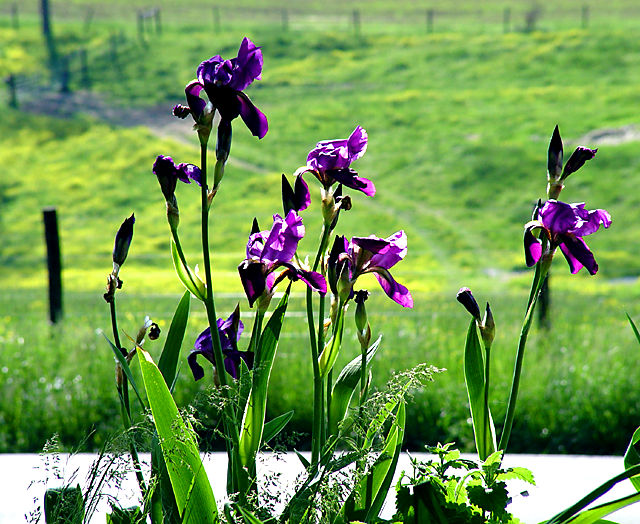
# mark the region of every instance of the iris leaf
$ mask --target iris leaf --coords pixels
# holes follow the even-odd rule
[[[465,381],[469,400],[477,451],[480,459],[485,461],[496,449],[495,431],[491,417],[491,413],[487,411],[485,404],[485,382],[484,357],[477,331],[475,318],[470,323],[465,346],[464,359],[464,369]]]
[[[640,447],[640,427],[634,432],[624,457],[624,462],[625,470],[640,464],[640,455],[639,451]],[[629,479],[637,491],[640,492],[640,477],[633,477]]]
[[[353,394],[359,383],[361,374],[362,360],[361,355],[358,355],[342,369],[333,387],[329,417],[329,430],[330,434],[337,434],[339,424],[344,418],[352,398]],[[367,349],[366,362],[367,369],[379,347],[382,338],[381,336]]]
[[[337,358],[341,346],[344,324],[344,309],[340,308],[339,310],[336,327],[331,338],[324,348],[319,358],[320,377],[325,378],[333,367]]]
[[[189,316],[190,300],[190,292],[185,292],[178,305],[174,314],[158,365],[167,385],[171,390],[175,381],[178,359],[186,328]]]
[[[406,420],[405,404],[402,400],[398,407],[395,421],[389,432],[385,441],[385,445],[380,455],[369,471],[358,483],[343,507],[341,517],[346,522],[351,522],[355,520],[361,520],[365,522],[372,522],[378,515],[381,510],[394,475],[402,445]]]
[[[178,253],[177,247],[172,238],[171,243],[171,249],[173,261],[176,273],[180,280],[188,291],[189,291],[196,297],[202,301],[205,301],[206,289],[203,282],[199,279],[191,269],[183,264]]]
[[[103,333],[104,338],[106,339],[110,346],[117,360],[121,365],[126,376],[131,384],[142,407],[144,408],[148,407],[141,397],[140,393],[135,380],[132,374],[128,363],[125,357],[123,356],[121,351],[111,342],[107,336]]]
[[[257,353],[261,357],[256,362],[253,372],[253,380],[250,394],[245,408],[240,437],[239,454],[243,466],[249,469],[251,474],[255,474],[255,457],[260,447],[263,435],[269,379],[288,303],[290,287],[289,287],[268,322],[261,336]]]
[[[287,424],[293,416],[294,412],[295,411],[291,410],[265,423],[263,433],[262,440],[262,444],[266,444],[278,435]]]
[[[138,347],[138,358],[153,417],[154,423],[173,489],[177,505],[185,524],[215,524],[218,520],[218,512],[213,492],[201,459],[194,431],[188,423],[183,420],[167,386],[164,377],[147,352]]]

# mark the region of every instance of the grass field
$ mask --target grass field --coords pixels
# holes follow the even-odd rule
[[[544,196],[547,143],[556,122],[565,138],[565,154],[576,144],[599,147],[598,157],[570,179],[562,198],[608,209],[615,220],[611,229],[588,238],[601,268],[598,276],[570,275],[559,255],[553,272],[553,330],[534,332],[525,364],[525,377],[512,442],[514,451],[622,452],[630,434],[640,422],[637,347],[623,312],[640,317],[636,277],[640,272],[640,210],[637,193],[639,142],[583,143],[589,132],[636,124],[639,72],[638,31],[620,22],[597,26],[596,7],[588,29],[555,27],[527,34],[481,28],[425,33],[423,27],[379,31],[363,24],[360,36],[344,26],[282,29],[279,19],[263,25],[234,19],[214,36],[207,24],[165,18],[162,35],[149,35],[144,46],[138,42],[133,18],[116,24],[124,33],[117,64],[103,50],[116,26],[96,16],[91,37],[83,33],[81,20],[61,22],[55,27],[64,50],[87,45],[92,89],[112,103],[150,109],[179,103],[198,63],[216,53],[232,57],[244,33],[262,46],[265,58],[263,80],[249,88],[250,97],[269,117],[270,131],[262,141],[255,140],[240,124],[235,126],[232,156],[244,162],[230,165],[215,207],[213,223],[216,290],[223,293],[218,310],[227,313],[243,298],[236,273],[253,215],[265,226],[279,208],[279,173],[293,173],[318,139],[346,136],[358,123],[369,131],[369,150],[356,167],[379,188],[373,200],[354,194],[354,209],[340,219],[344,234],[386,236],[403,227],[409,238],[409,256],[393,273],[415,293],[416,309],[404,312],[378,292],[371,307],[373,331],[384,333],[384,346],[375,365],[378,385],[392,372],[425,361],[448,370],[415,397],[407,440],[412,447],[451,439],[470,450],[472,438],[461,371],[461,356],[468,318],[454,299],[458,286],[470,285],[480,300],[490,300],[498,325],[495,353],[495,419],[503,418],[519,324],[531,275],[523,267],[521,233],[534,201]],[[161,139],[144,127],[120,128],[81,118],[62,120],[7,109],[0,121],[0,236],[0,426],[0,451],[37,450],[54,431],[70,446],[92,426],[98,428],[90,444],[99,445],[106,431],[118,427],[112,357],[98,330],[109,328],[108,311],[101,297],[115,231],[123,218],[135,210],[137,220],[134,242],[123,275],[126,289],[120,300],[123,329],[133,333],[148,313],[166,329],[181,290],[172,273],[162,198],[150,169],[156,154],[170,154],[179,161],[197,162],[196,145]],[[295,408],[294,430],[308,431],[309,406],[305,399],[310,372],[302,317],[294,315],[288,323],[273,376],[270,415]],[[53,328],[46,323],[46,280],[40,209],[48,204],[59,208],[63,248],[66,320]],[[27,55],[27,70],[36,71],[46,56],[27,12],[19,30],[10,29],[9,17],[0,26],[0,65],[8,72]],[[181,187],[179,194],[182,239],[192,259],[199,248],[194,187]],[[203,386],[193,384],[184,365],[177,398],[185,406]],[[317,207],[304,217],[309,235],[301,250],[312,251],[318,232]],[[191,319],[184,353],[203,327],[204,314],[196,308]],[[498,18],[504,5],[487,3],[484,12]],[[384,13],[383,3],[371,2],[369,14]],[[300,297],[291,304],[295,314],[303,311]],[[354,353],[357,346],[353,331],[346,333]],[[611,3],[612,10],[630,8],[631,3]],[[412,2],[399,6],[399,13],[411,13]],[[563,10],[579,7],[567,2]]]

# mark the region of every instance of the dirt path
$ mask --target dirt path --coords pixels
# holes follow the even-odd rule
[[[23,101],[21,107],[25,111],[37,114],[42,114],[59,118],[71,118],[77,114],[87,115],[112,126],[130,127],[141,126],[147,127],[153,134],[161,138],[169,138],[188,145],[197,146],[197,139],[192,127],[192,122],[191,118],[183,120],[174,117],[171,112],[171,107],[165,105],[143,108],[114,105],[106,102],[100,94],[89,91],[79,91],[68,93],[44,92],[39,90],[37,98],[29,96],[28,101]],[[232,165],[251,172],[264,174],[269,172],[265,168],[237,158],[233,157],[228,161]]]

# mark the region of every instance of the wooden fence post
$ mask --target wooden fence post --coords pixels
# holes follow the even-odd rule
[[[162,33],[161,22],[161,15],[160,8],[156,8],[154,12],[156,34],[159,35]]]
[[[78,50],[79,53],[80,63],[81,81],[84,86],[88,87],[91,81],[90,81],[88,65],[87,51],[85,47]]]
[[[70,55],[62,55],[60,62],[60,93],[70,93],[70,88],[69,84],[70,82]]]
[[[353,24],[354,34],[356,38],[359,38],[361,33],[361,21],[360,12],[359,10],[355,9],[352,14]]]
[[[426,27],[427,33],[432,33],[433,31],[434,14],[434,10],[432,9],[428,9],[426,15]]]
[[[10,74],[4,79],[7,85],[9,97],[9,106],[13,108],[18,108],[17,92],[16,83],[16,79],[14,75]]]
[[[15,2],[11,7],[12,26],[15,30],[19,29],[19,17],[18,6]]]
[[[589,22],[589,6],[587,5],[583,5],[581,12],[581,24],[583,29],[587,29]]]
[[[112,33],[109,40],[110,40],[110,45],[111,61],[115,64],[118,60],[118,36],[116,33]]]
[[[94,10],[92,7],[88,7],[85,14],[84,24],[84,28],[85,32],[88,32],[92,23],[94,15]]]
[[[140,41],[144,42],[144,19],[143,14],[141,11],[137,11],[137,26],[138,36],[140,40]]]
[[[505,33],[509,33],[511,29],[511,9],[508,7],[504,9],[503,14],[503,32]]]
[[[219,7],[215,6],[213,8],[213,16],[214,30],[216,33],[220,32],[221,23],[220,18],[220,11]]]
[[[61,258],[56,209],[52,207],[43,208],[43,215],[47,253],[47,263],[49,278],[49,318],[52,323],[56,323],[62,318],[63,314],[61,267]]]

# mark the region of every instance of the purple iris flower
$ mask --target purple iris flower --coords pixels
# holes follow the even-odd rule
[[[250,306],[264,293],[271,294],[276,284],[285,277],[295,280],[301,280],[311,288],[321,293],[326,293],[326,281],[319,273],[298,268],[291,263],[297,249],[298,244],[305,234],[305,229],[302,223],[302,218],[292,209],[283,219],[279,214],[273,215],[273,224],[270,231],[255,231],[250,235],[246,250],[246,259],[237,267],[240,275]],[[286,270],[276,278],[274,271],[282,266]]]
[[[349,243],[344,236],[337,236],[330,254],[328,262],[329,280],[333,292],[337,295],[345,295],[344,285],[351,296],[353,285],[359,276],[366,273],[373,273],[386,294],[393,300],[404,307],[413,308],[413,299],[408,289],[393,278],[389,271],[392,267],[406,256],[407,250],[407,237],[402,229],[386,239],[382,239],[374,236],[364,237],[353,237]]]
[[[179,180],[190,185],[192,179],[197,185],[201,186],[201,172],[199,168],[193,164],[183,163],[176,165],[170,156],[159,155],[156,159],[153,166],[153,172],[157,177],[164,195],[167,200],[171,200],[174,195],[177,182]]]
[[[533,230],[538,230],[548,239],[548,253],[552,254],[558,246],[567,260],[572,274],[576,273],[584,266],[592,276],[598,272],[598,266],[592,253],[582,238],[597,231],[602,224],[607,229],[611,224],[611,216],[607,211],[600,209],[590,211],[584,208],[584,203],[570,204],[554,200],[548,200],[536,213],[537,217],[525,226],[524,242],[526,262],[529,267],[535,265],[542,256],[543,243],[533,235]]]
[[[237,348],[237,343],[244,328],[243,324],[240,320],[239,306],[234,311],[227,320],[221,318],[217,320],[217,326],[224,358],[224,365],[227,372],[235,379],[239,377],[240,360],[244,360],[250,370],[253,366],[254,356],[253,352],[247,351],[239,351]],[[194,345],[194,349],[189,354],[187,359],[195,380],[200,380],[204,375],[204,371],[197,361],[197,355],[203,355],[210,363],[215,364],[213,349],[213,345],[210,328],[208,326],[198,337]]]
[[[340,183],[347,187],[358,190],[372,197],[376,191],[373,182],[360,176],[350,167],[351,163],[363,156],[366,151],[368,137],[366,131],[358,125],[348,139],[329,140],[318,142],[315,148],[308,154],[306,166],[298,170],[296,174],[307,172],[313,173],[323,185],[327,189],[336,182]]]
[[[249,98],[243,91],[255,80],[260,79],[263,65],[262,51],[252,41],[245,37],[240,46],[237,57],[225,60],[220,55],[216,55],[200,64],[197,70],[197,79],[189,83],[185,88],[185,92],[189,109],[195,120],[199,122],[208,104],[200,96],[200,92],[204,89],[214,109],[220,113],[221,119],[227,123],[240,116],[254,136],[260,138],[264,137],[268,129],[268,124],[266,116],[256,108]],[[178,106],[174,110],[175,116],[186,117],[186,112],[184,106]]]

